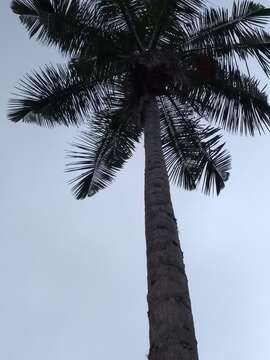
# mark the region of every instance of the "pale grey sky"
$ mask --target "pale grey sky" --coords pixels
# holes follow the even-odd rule
[[[1,117],[0,163],[2,168],[0,180],[0,282],[1,286],[0,305],[0,358],[4,360],[70,360],[145,359],[148,351],[146,304],[146,274],[143,205],[143,152],[141,146],[110,188],[85,201],[76,201],[72,196],[64,173],[65,153],[78,130],[70,128],[45,129],[23,124],[12,124],[6,120],[7,101],[16,81],[25,73],[46,63],[63,62],[56,50],[43,47],[27,38],[26,32],[9,10],[10,0],[0,0],[1,83],[0,111]],[[270,359],[270,287],[269,283],[270,265],[269,257],[270,251],[270,171],[269,166],[270,134],[257,138],[228,137],[228,146],[233,158],[232,173],[226,189],[219,198],[206,197],[199,192],[191,193],[172,187],[173,202],[178,220],[189,280],[200,355],[200,360],[263,360]],[[254,66],[252,71],[266,81]],[[230,5],[231,1],[224,0],[223,4]]]

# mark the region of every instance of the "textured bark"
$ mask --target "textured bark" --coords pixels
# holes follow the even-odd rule
[[[178,234],[177,226],[171,200],[168,176],[163,156],[161,144],[159,110],[155,98],[148,98],[145,105],[144,112],[145,166],[145,220],[148,276],[148,308],[150,347],[149,360],[198,360],[197,348],[187,279]]]

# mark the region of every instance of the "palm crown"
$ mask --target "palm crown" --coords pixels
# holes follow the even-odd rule
[[[195,189],[202,179],[204,192],[208,193],[215,188],[218,194],[228,177],[230,158],[221,141],[219,126],[230,131],[253,135],[257,132],[261,133],[270,127],[270,109],[265,92],[257,80],[248,74],[240,72],[239,65],[250,56],[256,59],[268,77],[270,73],[270,34],[263,30],[263,26],[270,15],[270,10],[252,1],[235,2],[231,13],[223,9],[206,9],[201,0],[135,0],[94,0],[90,1],[68,0],[13,0],[12,10],[18,15],[30,34],[45,44],[56,46],[68,59],[67,66],[47,66],[43,70],[26,75],[17,86],[18,96],[10,102],[9,116],[12,121],[22,121],[47,126],[88,124],[70,155],[73,159],[68,166],[68,171],[78,171],[79,175],[73,181],[73,189],[77,198],[89,197],[108,185],[132,153],[143,131],[145,121],[142,110],[145,99],[150,95],[157,98],[161,119],[160,124],[164,158],[171,180],[187,189]]]

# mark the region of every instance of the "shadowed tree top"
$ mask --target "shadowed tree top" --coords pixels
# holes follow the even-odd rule
[[[13,122],[21,121],[47,126],[88,124],[71,153],[73,160],[68,166],[68,171],[78,171],[79,175],[73,181],[73,189],[77,198],[84,198],[107,186],[132,153],[143,131],[143,106],[148,96],[156,97],[160,111],[162,144],[167,167],[171,180],[189,190],[196,189],[201,180],[206,194],[215,189],[219,193],[228,177],[230,166],[230,158],[221,141],[220,127],[234,133],[249,134],[261,133],[270,128],[270,109],[265,91],[256,79],[239,71],[239,65],[250,57],[255,58],[266,75],[270,76],[270,35],[263,29],[270,16],[270,9],[252,1],[235,2],[231,11],[221,8],[206,8],[201,0],[93,0],[89,1],[69,0],[13,0],[11,9],[17,14],[30,35],[46,45],[57,47],[67,58],[67,65],[47,66],[43,69],[26,75],[17,85],[17,98],[10,100],[9,117]]]

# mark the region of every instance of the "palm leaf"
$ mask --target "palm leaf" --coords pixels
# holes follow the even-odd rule
[[[232,60],[229,59],[233,59],[235,54],[242,60],[248,60],[248,57],[252,57],[255,58],[262,69],[267,76],[270,76],[270,34],[265,31],[261,30],[254,30],[251,35],[244,36],[239,36],[239,40],[234,43],[219,48],[215,46],[211,52],[220,58],[227,59],[227,66],[232,66]]]
[[[131,156],[135,148],[135,144],[139,139],[141,131],[137,126],[134,120],[137,116],[137,108],[135,107],[132,109],[119,109],[114,111],[106,110],[98,113],[88,131],[84,131],[81,136],[78,143],[74,145],[76,150],[72,151],[69,156],[75,160],[68,164],[67,172],[77,172],[81,173],[70,182],[74,185],[72,189],[77,199],[82,199],[88,196],[92,196],[109,185],[113,180],[118,171],[122,168],[124,164]]]
[[[174,94],[178,94],[182,101],[185,99],[200,115],[205,116],[208,120],[216,123],[230,132],[248,135],[253,135],[257,132],[262,133],[270,129],[270,107],[265,90],[260,88],[260,82],[253,78],[240,73],[237,69],[228,71],[219,67],[216,74],[216,78],[205,78],[198,72],[190,73],[190,87],[180,88],[179,87],[172,90]]]
[[[214,36],[210,44],[199,44],[184,52],[185,56],[191,56],[195,54],[206,54],[214,57],[223,62],[227,69],[240,65],[241,60],[247,60],[249,56],[255,58],[267,76],[270,76],[270,34],[263,30],[259,29],[254,29],[251,34],[244,34],[224,42],[224,39]]]
[[[225,186],[225,181],[227,181],[229,177],[229,171],[231,168],[231,161],[230,156],[226,150],[224,149],[225,143],[223,143],[215,148],[209,148],[207,142],[203,143],[204,151],[204,155],[201,160],[201,168],[204,169],[201,174],[201,177],[203,177],[203,189],[206,194],[210,194],[211,190],[215,188],[218,195]],[[220,135],[216,135],[215,139],[216,143],[220,138]],[[213,139],[209,140],[212,144]]]
[[[141,17],[143,10],[143,1],[139,1],[131,0],[128,1],[124,0],[95,0],[93,6],[95,9],[101,22],[106,25],[106,28],[111,28],[115,31],[119,31],[128,33],[131,35],[130,40],[135,39],[137,49],[142,51],[144,46],[143,45],[139,28],[139,17]]]
[[[92,6],[87,3],[76,0],[13,0],[12,5],[13,12],[19,15],[21,21],[26,27],[29,33],[30,37],[36,36],[38,40],[47,45],[56,45],[63,53],[67,53],[72,55],[91,50],[92,56],[97,55],[98,51],[106,49],[108,51],[118,44],[112,40],[110,29],[103,25],[98,15]]]
[[[178,37],[183,35],[182,24],[198,16],[199,12],[203,5],[203,1],[199,0],[159,0],[155,1],[150,1],[145,3],[148,4],[148,13],[151,20],[152,28],[152,33],[148,48],[155,48],[159,42],[164,43],[170,42],[173,36]]]
[[[252,36],[254,29],[255,29],[265,24],[270,16],[270,8],[267,8],[260,4],[247,0],[234,2],[232,10],[230,15],[227,9],[219,8],[218,9],[212,8],[208,9],[198,17],[197,21],[193,21],[186,29],[190,38],[182,45],[185,47],[191,47],[197,44],[203,45],[204,44],[214,44],[216,40],[222,41],[223,45],[233,42],[238,38],[244,36]]]
[[[215,189],[218,195],[224,187],[229,175],[230,165],[230,157],[224,149],[224,143],[220,143],[221,137],[218,129],[214,129],[208,126],[207,127],[200,125],[200,119],[195,117],[193,112],[186,104],[182,104],[171,98],[168,101],[161,100],[161,130],[164,156],[169,175],[171,180],[178,185],[183,187],[188,190],[192,190],[197,188],[201,179],[203,182],[203,191],[208,194]]]
[[[15,122],[22,121],[46,126],[78,124],[82,119],[82,117],[88,114],[89,110],[98,110],[99,106],[103,103],[104,93],[104,88],[98,80],[80,77],[73,71],[64,66],[47,66],[42,70],[33,72],[25,76],[18,84],[17,88],[16,98],[12,99],[9,104],[9,119]]]
[[[192,139],[189,141],[192,136],[190,129],[191,128],[190,123],[182,119],[190,118],[190,113],[183,106],[180,113],[181,114],[180,119],[178,114],[169,109],[168,104],[165,99],[160,98],[160,102],[161,132],[161,137],[164,157],[169,176],[172,181],[179,186],[183,187],[188,190],[192,190],[196,188],[197,185],[196,172],[197,153],[195,153],[195,146],[193,146]]]

